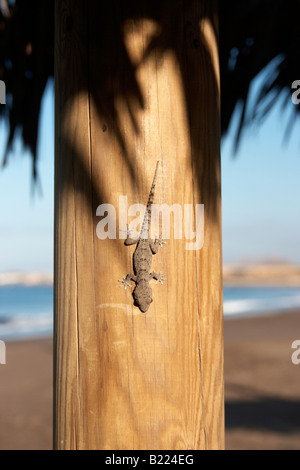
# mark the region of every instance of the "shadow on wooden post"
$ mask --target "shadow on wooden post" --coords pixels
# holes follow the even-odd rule
[[[223,449],[224,443],[222,289],[219,88],[216,2],[212,0],[111,2],[56,0],[55,76],[56,111],[55,218],[55,255],[54,410],[54,448],[62,449]],[[134,307],[131,293],[118,288],[118,280],[132,269],[132,251],[118,238],[118,226],[116,239],[100,240],[96,234],[96,208],[103,203],[109,203],[118,210],[120,196],[127,195],[128,204],[146,203],[157,159],[161,162],[154,203],[185,204],[204,204],[205,224],[203,249],[186,251],[186,239],[175,239],[172,235],[166,246],[153,258],[153,269],[167,273],[167,284],[153,286],[154,300],[146,314]]]

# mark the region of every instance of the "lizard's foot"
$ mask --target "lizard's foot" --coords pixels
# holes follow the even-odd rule
[[[132,232],[131,228],[130,230],[129,228],[129,224],[126,224],[126,229],[120,229],[121,232],[125,233],[127,238],[130,238],[130,236]]]
[[[133,229],[129,229],[129,225],[127,223],[126,225],[127,229],[126,230],[122,229],[120,229],[120,232],[124,232],[126,234],[126,238],[124,242],[125,245],[129,246],[137,243],[139,239],[139,237],[135,238],[132,238]]]
[[[157,277],[156,284],[159,283],[163,284],[167,279],[166,275],[161,273],[160,271]]]
[[[124,275],[122,279],[123,280],[119,280],[117,281],[121,283],[122,284],[118,287],[124,287],[124,288],[126,291],[127,287],[132,287],[132,286],[128,281]]]
[[[162,232],[159,236],[158,238],[156,234],[155,238],[155,242],[161,247],[164,247],[162,246],[167,243],[166,242],[165,240],[167,240],[162,238]]]

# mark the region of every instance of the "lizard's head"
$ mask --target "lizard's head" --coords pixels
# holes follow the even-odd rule
[[[152,290],[149,284],[149,283],[140,282],[135,288],[133,292],[134,302],[135,305],[139,307],[142,312],[146,312],[148,309],[152,301],[153,301],[152,296]]]

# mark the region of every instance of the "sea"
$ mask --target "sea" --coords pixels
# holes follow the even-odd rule
[[[36,286],[11,285],[7,286],[0,286],[0,340],[5,341],[21,339],[28,339],[46,337],[51,337],[53,333],[53,290],[52,286]],[[300,288],[288,287],[224,287],[223,293],[224,305],[223,303],[224,318],[247,317],[257,315],[280,312],[285,312],[297,309],[300,309]]]

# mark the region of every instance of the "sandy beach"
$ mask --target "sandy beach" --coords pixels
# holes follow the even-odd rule
[[[226,319],[224,323],[225,349],[226,449],[300,449],[300,365],[294,365],[291,360],[291,344],[296,339],[300,339],[300,311],[252,318]],[[12,342],[7,343],[7,365],[0,365],[0,414],[1,418],[0,435],[0,449],[51,449],[52,445],[52,339],[40,339],[36,340]]]
[[[300,312],[294,312],[251,318],[229,319],[224,322],[225,356],[225,402],[226,424],[226,449],[300,449],[300,365],[294,365],[291,359],[292,351],[291,344],[296,339],[300,339]]]
[[[10,342],[6,342],[6,365],[0,365],[0,415],[1,419],[0,434],[0,450],[40,450],[52,448],[52,378],[53,374],[52,355],[52,339],[44,339]]]

